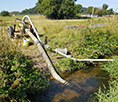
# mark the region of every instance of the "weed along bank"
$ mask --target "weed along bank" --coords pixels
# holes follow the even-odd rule
[[[113,22],[109,19],[104,17],[93,18],[92,26],[99,24],[103,24],[105,26],[99,26],[92,27],[94,28],[89,27],[90,21],[89,19],[83,20],[82,21],[78,20],[74,21],[74,20],[68,21],[70,20],[49,20],[44,17],[42,20],[42,15],[30,15],[30,18],[27,14],[26,16],[18,16],[18,18],[13,17],[15,21],[15,24],[12,18],[5,22],[6,25],[0,24],[0,32],[2,37],[0,39],[0,51],[2,52],[0,55],[1,59],[0,60],[0,80],[1,78],[0,87],[0,96],[3,99],[19,102],[27,101],[31,100],[33,102],[41,101],[48,102],[62,102],[60,101],[69,102],[78,102],[79,100],[85,102],[93,100],[97,102],[97,101],[101,102],[105,99],[109,101],[109,96],[106,95],[106,93],[110,94],[111,91],[113,94],[114,88],[117,89],[117,77],[113,75],[115,70],[117,73],[117,57],[111,57],[116,56],[114,52],[117,50],[118,44],[118,33],[117,26],[118,21],[116,17]],[[80,25],[85,26],[78,29],[65,29],[64,27],[67,25]],[[117,94],[113,95],[109,95],[110,97],[114,97],[115,100],[117,100]],[[114,65],[114,69],[110,70],[112,65]],[[2,18],[3,22],[7,18]],[[113,77],[114,81],[111,81]],[[102,93],[104,97],[100,95]],[[32,97],[28,96],[32,95]],[[10,22],[13,21],[13,23]],[[104,85],[101,84],[104,83]],[[101,90],[104,89],[104,91]]]

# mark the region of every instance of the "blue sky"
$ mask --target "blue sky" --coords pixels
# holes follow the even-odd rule
[[[0,3],[0,12],[4,10],[11,12],[14,11],[20,11],[21,13],[22,10],[34,7],[36,3],[38,0],[1,0]],[[103,7],[101,6],[105,3],[109,5],[109,8],[107,9],[112,8],[115,10],[117,7],[118,9],[118,0],[77,0],[77,2],[75,3],[80,4],[84,7],[92,6],[97,7]]]
[[[4,10],[11,12],[14,11],[20,11],[21,13],[22,10],[34,7],[38,1],[39,0],[0,0],[0,12]]]

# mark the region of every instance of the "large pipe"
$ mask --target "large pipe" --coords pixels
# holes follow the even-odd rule
[[[58,53],[67,58],[69,58],[75,61],[98,61],[96,62],[101,61],[101,62],[104,61],[114,61],[116,59],[80,59],[72,58],[72,57],[65,54],[57,50],[52,50],[55,51],[57,53]]]
[[[69,83],[60,77],[55,70],[54,66],[48,54],[47,53],[47,52],[44,47],[42,42],[34,26],[29,16],[27,16],[27,15],[23,17],[22,22],[25,26],[25,18],[28,18],[32,27],[34,30],[38,38],[38,39],[31,33],[29,29],[25,29],[26,33],[33,39],[34,43],[38,46],[39,50],[41,53],[48,66],[49,69],[53,77],[57,80],[66,85],[69,85]]]

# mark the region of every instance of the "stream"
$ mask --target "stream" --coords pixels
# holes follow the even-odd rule
[[[62,77],[73,85],[71,87],[62,85],[61,83],[55,80],[52,80],[51,83],[50,88],[48,90],[41,92],[41,93],[34,96],[30,96],[30,98],[31,102],[87,102],[91,99],[95,97],[95,95],[93,94],[99,87],[103,87],[103,83],[107,88],[108,84],[109,76],[105,71],[101,70],[100,66],[98,65],[94,67],[92,66],[87,67],[83,69],[81,69],[70,74],[66,73]],[[95,99],[94,101],[95,102]],[[97,102],[97,99],[96,101]]]

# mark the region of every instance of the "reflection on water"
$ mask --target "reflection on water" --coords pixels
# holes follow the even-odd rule
[[[106,73],[106,72],[101,71],[100,67],[99,66],[99,65],[95,67],[91,67],[84,69],[82,69],[71,74],[69,75],[70,76],[63,78],[68,81],[72,84],[71,88],[70,86],[65,86],[58,82],[59,81],[53,80],[51,83],[51,87],[46,91],[42,92],[30,100],[33,102],[86,102],[90,99],[92,94],[98,87],[103,85],[103,84],[107,85],[109,83],[107,83],[109,79],[107,74]]]

